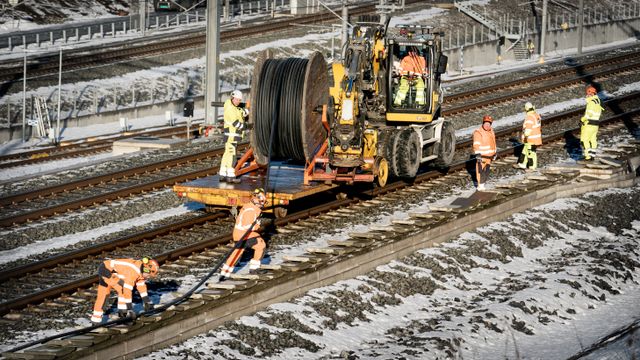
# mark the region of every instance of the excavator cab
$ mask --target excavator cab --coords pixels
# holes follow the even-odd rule
[[[447,57],[441,53],[441,33],[431,33],[431,27],[421,26],[410,26],[400,25],[397,33],[393,37],[389,36],[386,45],[388,56],[387,90],[386,121],[393,122],[427,123],[439,118],[442,95],[440,83],[440,76],[446,69]]]

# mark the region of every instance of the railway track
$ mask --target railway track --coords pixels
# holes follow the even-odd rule
[[[162,35],[155,38],[146,39],[145,43],[133,44],[129,43],[125,46],[119,46],[106,49],[102,46],[90,49],[69,50],[63,57],[65,71],[78,70],[94,66],[120,62],[126,60],[141,58],[205,46],[206,34],[204,30],[195,31],[189,31],[184,35]],[[220,31],[220,41],[236,40],[263,34],[284,31],[298,24],[314,24],[337,19],[329,10],[315,14],[302,15],[257,23],[235,29],[229,29]],[[32,60],[27,66],[27,72],[31,78],[47,76],[58,73],[57,54]],[[10,84],[22,81],[23,65],[20,60],[11,64],[7,64],[0,75],[0,84]],[[375,4],[368,4],[350,8],[350,15],[370,14],[375,12]],[[418,2],[416,0],[406,0],[407,4]]]
[[[190,265],[200,262],[188,259],[193,254],[207,253],[205,263],[212,265],[226,253],[231,237],[231,224],[225,215],[215,213],[169,225],[105,243],[0,272],[0,282],[3,286],[2,298],[11,299],[0,304],[0,314],[8,314],[11,318],[19,319],[25,306],[41,303],[40,307],[47,308],[48,300],[77,289],[90,287],[98,281],[93,273],[100,258],[117,257],[123,254],[151,254],[161,262],[164,273],[183,275],[189,272]],[[276,219],[273,225],[277,232],[292,233],[305,228],[297,224],[301,221],[318,224],[328,212],[351,216],[356,213],[347,208],[366,200],[374,206],[380,197],[402,196],[431,187],[434,183],[467,184],[470,178],[467,172],[467,160],[462,155],[448,172],[428,171],[419,175],[412,185],[398,180],[384,188],[371,189],[354,193],[351,198],[326,202],[327,196],[322,196],[325,202],[310,209],[303,208],[282,219]],[[577,128],[566,128],[568,118],[574,123],[580,111],[568,111],[546,119],[545,129],[551,130],[551,134],[545,131],[545,145],[540,148],[540,153],[551,147],[561,147],[569,132],[577,132]],[[620,113],[605,121],[610,127],[601,131],[617,131],[640,112],[640,106],[637,102],[640,93],[633,93],[624,98],[609,101],[605,106],[620,108],[628,101],[636,101],[632,110]],[[522,129],[517,125],[496,132],[500,149],[498,156],[504,159],[513,159],[514,148],[509,145],[510,139]],[[71,281],[63,281],[57,277],[52,283],[53,275],[70,268],[78,275]],[[458,143],[458,152],[470,154],[471,139]],[[499,172],[501,167],[508,170],[513,161],[497,161],[495,171]],[[82,290],[82,294],[88,299],[95,295],[92,291]],[[188,244],[184,246],[177,246],[174,240],[178,237]],[[555,131],[553,123],[560,124]]]
[[[180,305],[173,306],[162,313],[146,317],[126,326],[128,335],[122,335],[120,331],[106,331],[88,336],[109,338],[108,341],[93,342],[93,350],[79,344],[79,339],[68,338],[64,344],[59,341],[55,343],[57,355],[73,358],[98,350],[112,351],[110,347],[125,341],[141,328],[145,329],[142,334],[154,330],[173,326],[177,323],[188,321],[189,317],[196,316],[213,307],[225,312],[232,302],[235,309],[234,316],[247,310],[242,310],[246,302],[269,301],[264,299],[264,292],[270,293],[271,288],[284,288],[291,292],[291,283],[296,283],[299,289],[314,278],[329,271],[336,272],[330,267],[362,260],[363,253],[378,253],[386,251],[386,256],[376,255],[385,258],[389,256],[387,248],[410,238],[417,232],[425,231],[439,233],[438,228],[454,223],[464,223],[463,227],[475,226],[476,222],[489,220],[473,213],[480,208],[473,208],[463,213],[434,210],[430,213],[413,213],[410,220],[396,221],[391,225],[382,227],[370,226],[370,232],[350,234],[350,240],[330,242],[326,248],[309,248],[306,255],[284,257],[284,263],[270,267],[272,274],[260,276],[235,275],[230,283],[220,285],[209,283],[209,288],[190,298]],[[371,199],[355,199],[337,200],[310,210],[276,221],[278,231],[293,237],[299,231],[314,228],[320,222],[353,217],[365,209],[383,205],[395,199],[429,191],[437,186],[451,186],[467,176],[464,172],[465,164],[458,164],[447,174],[429,172],[421,174],[414,184],[395,183],[386,188],[373,190]],[[167,274],[183,274],[196,263],[209,264],[219,261],[228,248],[214,248],[216,244],[228,244],[229,234],[211,237],[204,249],[196,250],[192,247],[173,254],[174,261],[170,261],[168,253],[158,256],[164,263],[162,267],[163,277]],[[576,173],[567,175],[551,174],[545,175],[546,180],[534,179],[505,187],[500,191],[505,198],[499,202],[517,202],[517,196],[527,196],[527,192],[560,184],[576,177]],[[637,115],[637,109],[630,113],[620,114],[608,120],[609,125],[603,128],[603,132],[618,132],[623,124],[621,119]],[[91,291],[81,290],[59,301],[65,301],[77,305],[94,296]],[[565,137],[565,132],[545,137],[545,147],[563,148],[562,141],[554,141]],[[502,157],[513,155],[513,148],[500,152]],[[510,160],[495,163],[510,169]],[[13,313],[13,319],[18,320],[24,318],[25,314]],[[45,311],[32,306],[31,311]],[[638,154],[640,150],[636,145],[634,152]],[[11,357],[22,357],[18,352]],[[336,206],[330,211],[326,206]],[[226,320],[224,316],[218,322]],[[349,276],[346,270],[344,276]]]
[[[59,145],[54,145],[27,151],[4,155],[0,155],[0,170],[15,167],[35,164],[50,161],[88,156],[110,151],[115,141],[140,137],[175,138],[173,137],[186,138],[187,126],[179,125],[171,128],[163,127],[159,129],[132,131],[127,132],[87,138],[63,142]]]
[[[0,218],[0,226],[6,227],[56,215],[70,211],[151,191],[182,182],[217,173],[217,167],[213,166],[212,162],[223,155],[224,149],[218,148],[148,164],[143,166],[114,172],[94,177],[68,182],[62,184],[9,195],[0,198],[0,204],[3,214]],[[247,145],[242,145],[238,149],[244,149]]]

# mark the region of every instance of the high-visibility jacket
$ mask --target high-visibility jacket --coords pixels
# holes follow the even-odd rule
[[[542,145],[541,126],[541,116],[534,111],[530,111],[526,113],[526,117],[523,126],[523,130],[521,138],[523,143],[527,143],[535,145]]]
[[[416,54],[409,54],[404,57],[401,62],[400,66],[403,75],[414,74],[422,74],[426,72],[426,62],[424,57]]]
[[[225,139],[229,139],[233,141],[238,141],[242,139],[243,135],[243,130],[245,129],[244,114],[244,110],[242,107],[236,106],[232,103],[231,99],[227,99],[224,104],[224,133]]]
[[[148,301],[148,296],[146,283],[144,278],[142,275],[142,268],[143,264],[141,260],[125,259],[114,259],[112,260],[107,260],[103,262],[106,268],[118,277],[122,281],[118,283],[122,286],[122,294],[124,302],[130,309],[132,301],[132,293],[134,286],[137,288],[143,301]]]
[[[601,113],[603,109],[599,98],[596,94],[586,98],[586,107],[582,122],[586,125],[600,125],[600,121]]]
[[[481,127],[474,131],[473,136],[473,150],[476,155],[479,155],[485,158],[491,158],[495,155],[497,150],[494,131],[491,129],[488,131]]]
[[[254,237],[259,237],[259,235],[256,231],[260,228],[260,223],[255,221],[260,215],[262,211],[259,206],[258,206],[250,202],[243,206],[238,214],[234,228],[233,235],[233,240],[238,241]]]

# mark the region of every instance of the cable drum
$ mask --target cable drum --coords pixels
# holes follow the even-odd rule
[[[265,51],[257,59],[252,80],[253,84],[250,96],[251,107],[250,120],[253,125],[251,136],[251,143],[256,161],[259,165],[266,165],[269,161],[269,153],[272,159],[301,161],[310,161],[326,138],[326,131],[322,125],[321,106],[327,104],[328,96],[328,78],[326,62],[320,53],[314,53],[308,58],[296,58],[274,59],[269,51]],[[273,139],[271,135],[273,127]]]

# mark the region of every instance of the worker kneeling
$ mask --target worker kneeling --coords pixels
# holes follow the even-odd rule
[[[254,254],[249,263],[250,274],[261,274],[266,271],[260,269],[261,261],[264,255],[266,246],[265,242],[257,231],[260,227],[260,222],[259,218],[266,201],[266,196],[265,191],[261,188],[257,188],[254,192],[250,202],[244,205],[238,214],[233,232],[233,239],[235,243],[234,249],[223,266],[219,280],[224,282],[234,271],[235,265],[242,255],[246,248],[250,248],[254,250]]]
[[[159,271],[159,265],[157,261],[146,257],[140,260],[128,259],[119,259],[107,260],[100,264],[98,269],[99,283],[96,300],[91,318],[92,323],[101,323],[105,308],[105,302],[112,288],[118,293],[118,313],[121,318],[128,317],[136,317],[132,309],[132,301],[133,287],[137,288],[144,304],[144,310],[147,311],[154,307],[148,296],[146,282],[147,279],[156,277]]]

